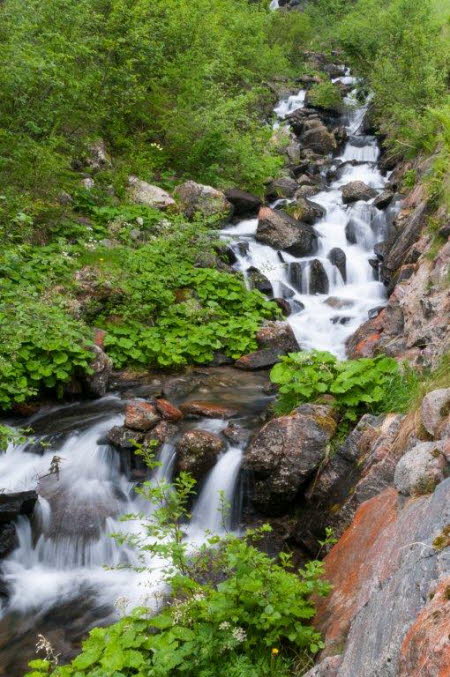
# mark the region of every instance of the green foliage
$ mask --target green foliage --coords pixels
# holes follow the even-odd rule
[[[250,531],[242,538],[230,534],[223,538],[211,534],[195,554],[184,539],[183,522],[189,517],[188,506],[195,482],[183,472],[172,487],[166,483],[146,483],[137,490],[154,507],[145,518],[141,515],[124,515],[123,520],[138,520],[142,524],[133,534],[115,534],[116,539],[140,550],[144,569],[146,553],[164,558],[168,563],[164,570],[167,583],[170,587],[170,602],[156,616],[149,617],[147,608],[137,609],[109,628],[94,628],[83,644],[82,652],[66,667],[55,667],[49,648],[45,646],[49,660],[31,661],[29,677],[40,677],[50,674],[54,677],[100,677],[107,676],[176,677],[214,677],[225,674],[237,677],[287,677],[294,674],[294,667],[300,657],[317,653],[323,646],[320,636],[309,622],[316,612],[310,597],[329,593],[329,585],[322,580],[323,566],[318,561],[309,562],[304,568],[294,572],[290,555],[283,553],[277,562],[256,548],[257,541],[270,527]],[[152,467],[156,465],[144,449],[138,448]]]
[[[326,30],[319,21],[324,37],[332,32],[333,40],[344,49],[345,57],[366,80],[374,95],[374,104],[377,121],[382,132],[388,135],[387,142],[395,155],[413,155],[423,148],[428,151],[437,145],[437,133],[436,122],[428,111],[441,105],[445,95],[450,65],[448,36],[442,31],[442,24],[436,20],[432,3],[428,0],[421,2],[414,0],[388,0],[382,3],[377,0],[359,0],[354,3],[341,3],[338,12],[334,6],[326,10],[327,0],[322,0],[323,8],[339,22]]]
[[[313,105],[320,108],[339,111],[342,107],[343,102],[341,93],[336,85],[329,80],[313,85],[308,93],[308,101]]]
[[[288,354],[271,370],[271,380],[280,387],[276,408],[278,413],[288,413],[301,404],[310,401],[319,401],[325,395],[332,395],[336,405],[347,420],[354,421],[366,411],[377,413],[385,410],[388,395],[403,377],[395,360],[384,356],[356,360],[340,361],[330,353],[321,351],[312,351]],[[405,392],[399,389],[397,405],[401,404],[400,392]]]
[[[21,0],[6,0],[0,4],[0,58],[3,65],[0,74],[0,180],[9,187],[9,201],[20,195],[47,200],[63,187],[74,188],[76,177],[75,168],[89,167],[90,144],[103,137],[115,163],[97,176],[112,178],[132,172],[157,181],[172,174],[225,185],[233,183],[261,191],[263,181],[277,171],[279,161],[266,146],[270,130],[261,126],[261,112],[268,109],[268,90],[260,84],[291,69],[290,57],[298,60],[308,32],[308,20],[296,17],[289,18],[269,11],[266,3],[235,0],[105,0],[32,0],[24,5]]]
[[[28,431],[14,429],[4,425],[0,425],[0,452],[6,450],[9,444],[17,445],[23,443],[27,438],[25,432]]]
[[[61,389],[62,385],[68,382],[76,370],[89,371],[92,354],[87,348],[89,341],[89,333],[85,330],[61,308],[57,305],[50,305],[29,299],[14,303],[0,303],[0,407],[6,409],[16,402],[22,402],[38,394],[41,388]]]

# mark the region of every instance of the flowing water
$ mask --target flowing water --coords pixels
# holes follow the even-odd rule
[[[120,545],[109,535],[120,530],[139,535],[139,522],[119,522],[120,514],[152,510],[137,494],[119,453],[104,441],[108,429],[123,422],[124,400],[114,394],[96,402],[43,409],[24,424],[34,429],[34,441],[0,455],[1,486],[7,492],[38,488],[39,500],[31,523],[24,517],[17,522],[18,548],[1,564],[4,589],[0,639],[3,649],[0,659],[0,675],[22,675],[25,663],[32,655],[37,632],[44,632],[64,655],[69,658],[84,632],[94,625],[109,622],[117,615],[117,607],[145,604],[157,609],[165,590],[161,576],[165,562],[147,557],[148,571],[140,574],[119,565],[138,563],[135,551],[126,544]],[[343,205],[340,187],[353,180],[361,180],[381,192],[386,182],[377,167],[378,147],[375,139],[359,133],[366,107],[353,108],[344,119],[350,137],[339,157],[335,158],[336,176],[313,200],[325,209],[325,216],[314,225],[320,241],[315,255],[299,259],[256,242],[256,218],[229,225],[221,231],[237,255],[237,268],[246,274],[249,267],[256,267],[271,281],[274,297],[287,297],[293,311],[288,319],[302,348],[325,349],[343,357],[346,338],[366,319],[370,310],[385,303],[385,292],[369,262],[373,255],[373,245],[384,238],[394,208],[383,213],[367,201],[348,206]],[[227,527],[220,509],[222,491],[225,501],[235,502],[244,444],[228,445],[200,489],[185,536],[194,544],[201,540],[206,529],[218,532]],[[271,399],[265,393],[266,375],[236,373],[231,369],[214,372],[216,380],[198,391],[203,397],[227,405],[234,404],[241,413],[243,427],[255,425],[259,414]],[[148,476],[154,482],[171,479],[176,439],[160,449],[160,467]],[[328,281],[328,293],[311,294],[310,268],[314,258],[322,262]],[[288,113],[304,105],[305,91],[280,102],[276,109],[279,126]],[[220,433],[227,423],[221,420],[184,421],[179,434],[187,427],[198,427]],[[346,255],[346,279],[328,257],[333,248],[340,248]],[[301,281],[293,284],[292,263],[301,267]],[[53,457],[58,456],[59,473],[48,475]],[[346,231],[351,221],[354,242],[349,244]],[[348,76],[342,80],[351,85],[352,79]]]

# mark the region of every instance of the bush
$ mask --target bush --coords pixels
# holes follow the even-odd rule
[[[316,612],[310,596],[328,594],[330,587],[322,579],[323,565],[316,561],[309,562],[304,568],[294,573],[290,556],[282,553],[277,562],[255,547],[258,540],[270,527],[249,531],[242,539],[232,535],[222,538],[212,535],[195,554],[184,539],[183,522],[188,516],[187,507],[195,483],[189,475],[181,473],[174,485],[146,483],[137,491],[155,507],[137,531],[144,536],[116,534],[116,538],[141,551],[166,559],[165,576],[170,589],[167,607],[150,619],[146,608],[138,609],[112,626],[92,630],[83,645],[82,652],[68,666],[52,669],[52,660],[37,660],[30,663],[33,670],[27,677],[42,677],[50,672],[55,677],[102,677],[106,675],[169,677],[214,677],[227,674],[237,677],[261,677],[275,675],[289,677],[302,658],[317,652],[323,645],[319,634],[309,622]],[[142,515],[126,515],[124,519],[142,520]]]
[[[403,411],[408,402],[405,391],[409,390],[413,381],[417,382],[412,373],[407,371],[407,381],[395,359],[382,356],[340,362],[329,352],[311,351],[291,354],[282,358],[273,368],[270,375],[272,382],[279,386],[279,394],[276,405],[277,414],[287,414],[302,403],[321,400],[325,395],[330,395],[345,419],[354,422],[365,412],[380,413],[392,408]],[[395,390],[397,394],[395,399],[392,395]],[[385,407],[389,400],[388,409]]]
[[[313,85],[308,93],[308,101],[314,106],[329,110],[341,110],[343,103],[342,96],[337,86],[330,81],[326,81]]]

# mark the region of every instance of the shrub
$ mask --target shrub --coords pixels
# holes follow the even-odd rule
[[[311,88],[308,93],[308,101],[314,106],[325,109],[336,110],[341,110],[343,103],[342,96],[337,86],[328,80],[314,85]]]
[[[381,356],[356,360],[340,361],[330,353],[319,351],[310,351],[290,354],[282,358],[273,368],[270,375],[273,382],[279,386],[279,394],[276,405],[277,413],[284,414],[288,413],[301,404],[310,401],[319,401],[325,395],[332,395],[336,405],[347,420],[353,421],[367,411],[378,413],[386,410],[386,400],[395,388],[398,394],[396,401],[392,398],[390,402],[391,406],[405,407],[404,388],[400,385],[404,378],[395,359]],[[409,379],[413,376],[408,371]]]
[[[42,677],[50,672],[55,677],[102,677],[106,675],[169,677],[213,677],[226,674],[238,677],[268,677],[275,674],[285,677],[292,674],[300,655],[315,654],[323,645],[320,636],[309,622],[316,610],[310,596],[327,594],[330,586],[321,579],[324,567],[317,561],[309,562],[304,568],[294,573],[290,556],[282,553],[278,562],[256,548],[255,543],[270,527],[250,531],[242,538],[232,535],[226,537],[210,536],[196,554],[184,539],[183,522],[188,516],[187,507],[195,483],[189,475],[182,473],[173,487],[165,483],[146,483],[137,491],[155,506],[143,523],[141,515],[128,515],[123,518],[142,521],[138,532],[143,535],[116,534],[116,538],[141,551],[162,557],[168,561],[164,574],[170,587],[168,605],[155,616],[149,618],[147,608],[137,609],[114,625],[93,629],[83,644],[82,652],[68,666],[52,668],[52,660],[37,660],[30,663],[32,670],[27,677]],[[142,449],[137,450],[149,459]]]

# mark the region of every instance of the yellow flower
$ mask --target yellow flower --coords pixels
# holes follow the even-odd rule
[[[271,650],[272,656],[277,656],[279,653],[279,649],[277,648],[272,648],[272,652]]]

